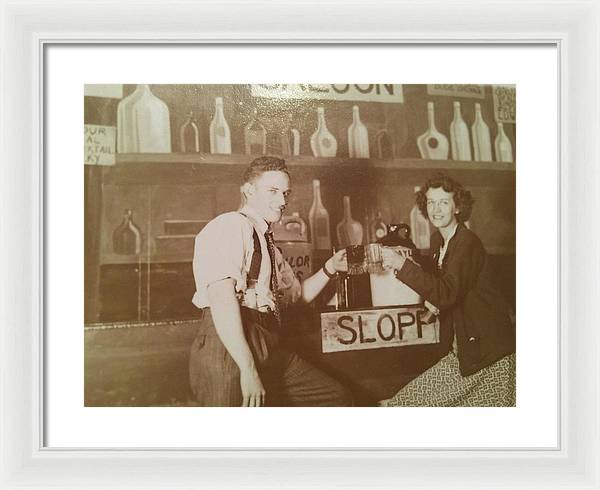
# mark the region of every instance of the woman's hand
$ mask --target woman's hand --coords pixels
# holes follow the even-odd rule
[[[390,269],[397,270],[401,269],[404,264],[406,258],[393,249],[388,247],[383,246],[381,249],[382,251],[383,265],[384,269]]]
[[[346,251],[345,249],[340,249],[342,250],[337,251],[333,256],[328,259],[325,265],[327,271],[331,273],[340,272],[347,272],[348,270]]]

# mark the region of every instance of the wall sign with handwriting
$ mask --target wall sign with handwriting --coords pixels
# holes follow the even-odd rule
[[[516,123],[516,85],[497,85],[493,87],[493,97],[495,118],[497,122],[506,123]]]
[[[423,318],[427,311],[423,305],[389,307],[360,310],[327,312],[321,313],[322,353],[343,351],[372,349],[412,345],[439,343],[439,322],[431,323],[424,323]]]
[[[115,165],[116,127],[86,124],[84,126],[84,163],[88,165]]]

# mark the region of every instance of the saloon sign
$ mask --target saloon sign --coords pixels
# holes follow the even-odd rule
[[[423,323],[423,317],[427,310],[421,305],[348,311],[321,313],[322,353],[355,350],[359,350],[401,346],[439,343],[439,324],[437,320],[433,323]]]
[[[403,96],[402,85],[394,84],[260,84],[251,86],[251,95],[257,97],[283,99],[312,99],[346,101],[358,101],[400,103],[404,102]]]

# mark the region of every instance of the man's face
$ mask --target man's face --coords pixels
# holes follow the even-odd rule
[[[282,213],[287,204],[291,192],[289,176],[284,172],[280,171],[266,171],[252,182],[247,192],[247,204],[253,208],[264,220],[270,223],[276,222],[280,220]]]

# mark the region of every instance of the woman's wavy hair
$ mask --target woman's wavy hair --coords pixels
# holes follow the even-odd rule
[[[467,221],[470,218],[474,202],[470,191],[463,188],[462,184],[443,173],[437,173],[427,180],[421,190],[416,193],[416,202],[418,207],[424,216],[428,218],[427,209],[427,199],[426,194],[429,189],[434,188],[443,188],[444,191],[453,193],[454,202],[458,211],[456,217],[459,222]]]

